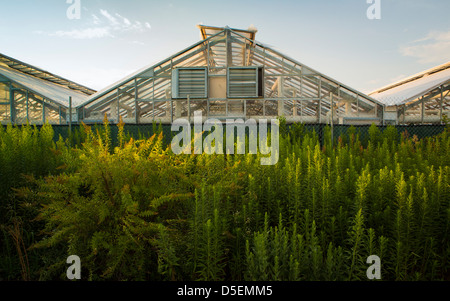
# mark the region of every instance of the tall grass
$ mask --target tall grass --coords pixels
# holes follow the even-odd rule
[[[29,203],[19,203],[15,190],[28,184],[27,177],[31,175],[41,177],[58,173],[57,168],[62,162],[58,155],[57,143],[54,143],[54,133],[51,125],[44,125],[41,129],[27,124],[21,127],[9,125],[6,127],[0,126],[0,229],[3,233],[0,237],[0,277],[6,280],[19,278],[25,280],[30,279],[30,265],[37,266],[39,258],[35,257],[28,258],[27,249],[35,240],[37,233],[36,227],[32,226],[29,221],[35,217],[36,211]]]
[[[382,131],[374,126],[369,129],[368,140],[363,143],[354,129],[350,128],[347,135],[331,139],[331,131],[326,128],[323,138],[299,125],[281,129],[279,163],[273,166],[261,166],[260,155],[175,155],[164,146],[162,133],[149,138],[132,139],[123,132],[123,124],[119,125],[117,137],[112,137],[109,124],[102,128],[83,127],[82,142],[75,146],[62,142],[52,145],[50,127],[35,137],[31,128],[18,129],[10,128],[0,133],[2,148],[1,164],[13,172],[11,165],[23,151],[18,151],[8,137],[28,135],[33,142],[25,145],[41,145],[43,161],[30,163],[34,179],[16,184],[23,187],[15,197],[39,213],[41,235],[31,252],[46,259],[30,275],[44,279],[64,279],[65,257],[75,254],[82,257],[83,267],[91,280],[273,280],[277,281],[318,280],[366,280],[367,259],[371,255],[379,255],[382,265],[382,280],[449,280],[449,237],[450,219],[449,152],[450,142],[448,130],[437,136],[420,140],[398,132],[391,126]]]

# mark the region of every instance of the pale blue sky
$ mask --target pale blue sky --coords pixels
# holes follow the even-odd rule
[[[2,0],[0,6],[0,52],[93,88],[100,89],[147,65],[161,60],[199,41],[200,35],[196,25],[200,23],[215,26],[227,26],[246,29],[252,24],[258,29],[257,40],[345,84],[366,93],[402,78],[443,63],[450,61],[450,23],[448,16],[450,9],[450,0],[381,0],[381,20],[369,20],[366,15],[369,5],[366,0],[300,0],[260,1],[238,0],[219,1],[209,0],[186,1],[180,0],[154,1],[134,0],[81,0],[81,20],[68,20],[66,10],[70,5],[64,0],[22,0],[6,1]]]

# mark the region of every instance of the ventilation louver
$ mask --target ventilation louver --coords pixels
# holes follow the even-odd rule
[[[180,99],[193,98],[207,98],[207,68],[179,68],[174,70],[173,69],[172,84],[172,98],[176,99]]]
[[[244,67],[246,68],[238,67],[233,67],[228,69],[228,98],[248,98],[263,97],[263,76],[262,67]]]

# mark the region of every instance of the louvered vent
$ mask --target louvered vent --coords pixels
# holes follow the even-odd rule
[[[234,68],[229,68],[228,75],[228,98],[247,98],[262,97],[262,88],[263,84],[262,75],[262,68],[257,67],[245,68],[236,68],[232,67]]]
[[[189,96],[189,98],[207,98],[207,72],[206,68],[178,68],[173,71],[172,86],[172,98],[185,99]]]
[[[247,68],[243,69],[239,68],[230,68],[228,74],[228,97],[232,98],[243,97],[257,97],[257,68]]]

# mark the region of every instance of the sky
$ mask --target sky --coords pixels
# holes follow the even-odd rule
[[[280,0],[276,1],[230,0],[225,1],[209,0],[129,0],[18,0],[10,1],[0,0],[0,53],[7,55],[94,89],[99,90],[146,66],[160,61],[200,41],[200,33],[197,24],[244,29],[254,26],[258,30],[256,40],[340,82],[364,93],[368,93],[403,78],[450,61],[450,23],[448,16],[450,0]],[[379,19],[368,19],[368,12],[378,12],[373,10],[375,2],[379,1]],[[80,2],[80,11],[74,10],[76,1]]]

